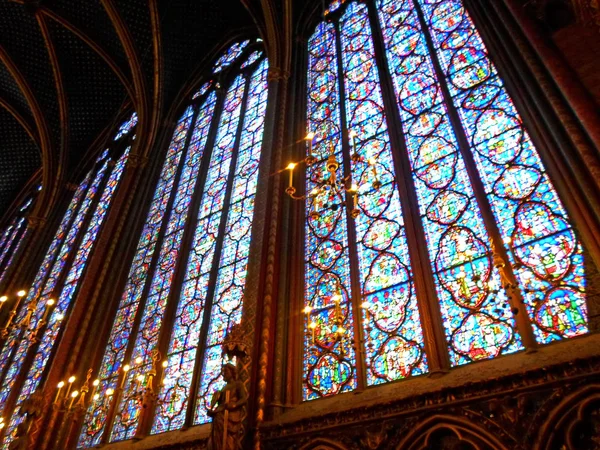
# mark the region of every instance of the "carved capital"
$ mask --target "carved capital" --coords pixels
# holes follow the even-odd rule
[[[144,168],[148,162],[149,158],[145,156],[135,154],[129,156],[127,166],[134,169],[139,168]]]
[[[29,216],[27,219],[27,224],[28,228],[35,230],[36,229],[41,229],[46,223],[47,219],[42,217],[34,216]]]
[[[268,80],[269,82],[274,81],[283,81],[289,79],[290,73],[287,71],[282,70],[281,68],[275,67],[270,67],[268,71]]]

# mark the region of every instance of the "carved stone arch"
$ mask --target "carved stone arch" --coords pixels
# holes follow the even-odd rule
[[[508,450],[508,448],[494,436],[485,429],[474,424],[463,418],[444,415],[435,415],[420,423],[401,440],[395,450],[439,450],[443,449],[454,450]]]
[[[600,448],[600,384],[593,384],[585,387],[568,396],[549,414],[548,418],[542,427],[534,446],[534,450],[584,450]]]
[[[329,439],[323,438],[316,438],[302,446],[299,450],[349,450],[345,446],[335,441]]]

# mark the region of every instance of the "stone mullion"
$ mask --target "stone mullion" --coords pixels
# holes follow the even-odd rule
[[[181,254],[185,255],[181,264],[180,270],[181,274],[176,287],[177,294],[173,294],[175,299],[179,299],[183,285],[190,255],[199,220],[199,212],[204,194],[205,185],[219,128],[227,93],[225,89],[220,87],[216,89],[216,102],[211,121],[210,129],[207,137],[202,159],[203,166],[198,177],[194,200],[190,206],[187,228],[187,236],[183,239],[189,239],[189,242],[184,240]],[[202,323],[202,329],[199,337],[196,361],[188,395],[188,404],[186,413],[185,424],[186,428],[193,425],[195,409],[196,405],[200,379],[202,362],[198,358],[198,353],[204,354],[204,349],[207,333],[208,325],[204,317]],[[204,314],[207,308],[207,302],[205,298],[205,311],[201,312]]]
[[[189,235],[193,235],[193,229],[190,233],[190,222],[192,213],[194,210],[194,201],[193,199],[189,207],[184,229],[184,233],[178,254],[180,254],[176,263],[176,268],[172,280],[160,331],[157,346],[161,356],[166,360],[167,356],[169,341],[171,335],[174,315],[177,309],[180,290],[181,290],[181,281],[180,277],[184,276],[187,258],[186,257],[189,253]],[[160,364],[157,368],[156,383],[156,396],[152,398],[147,407],[141,413],[141,417],[138,423],[135,439],[142,438],[150,433],[151,428],[155,413],[156,403],[156,399],[161,390],[160,381],[163,377],[164,368]],[[184,153],[181,158],[181,167],[180,178],[185,168],[185,164],[196,125],[200,117],[200,111],[202,104],[196,106],[185,143],[184,149]],[[178,184],[174,186],[173,197],[173,202],[178,194],[179,184],[182,179],[178,179]],[[200,185],[197,179],[192,196],[194,196]],[[205,165],[204,153],[200,164]],[[203,178],[199,175],[198,179]]]
[[[587,263],[586,272],[588,283],[586,298],[589,311],[590,329],[597,329],[600,324],[597,318],[600,313],[600,279],[597,274],[600,263],[600,224],[594,218],[589,204],[590,200],[583,191],[582,186],[593,186],[593,184],[579,177],[580,173],[574,173],[565,163],[564,154],[575,155],[577,150],[572,149],[572,141],[577,139],[572,134],[573,128],[566,125],[570,120],[565,110],[552,112],[552,108],[544,97],[543,87],[539,83],[548,82],[548,74],[539,76],[528,70],[523,70],[527,62],[513,56],[517,54],[528,55],[521,33],[513,29],[515,18],[502,16],[502,8],[496,4],[493,8],[483,8],[478,0],[464,0],[483,37],[490,52],[494,58],[503,80],[511,92],[516,94],[513,99],[527,125],[532,137],[563,203],[573,220],[573,224],[584,244],[584,257]],[[585,170],[583,161],[579,161],[576,168]],[[563,155],[551,150],[555,148],[564,149]]]
[[[340,220],[346,220],[348,244],[348,255],[350,267],[350,289],[349,308],[352,312],[353,319],[352,326],[354,333],[354,341],[353,345],[355,350],[357,390],[362,390],[367,386],[366,374],[367,370],[366,365],[364,345],[364,332],[362,312],[360,306],[362,302],[362,283],[360,271],[360,264],[355,220],[351,216],[351,212],[346,206],[345,211],[345,217]],[[341,168],[345,177],[352,174],[350,161],[351,155],[348,133],[349,129],[347,121],[346,104],[347,99],[343,63],[343,50],[341,42],[341,27],[338,19],[335,24],[337,68],[340,126],[340,142],[342,158]],[[352,205],[353,200],[350,195],[344,192],[345,206]],[[340,346],[344,345],[342,340]]]
[[[547,72],[540,67],[537,58],[533,57],[526,39],[516,27],[519,17],[510,15],[507,10],[496,4],[491,8],[482,8],[478,1],[465,0],[465,4],[478,24],[486,43],[497,62],[498,68],[511,91],[518,94],[513,99],[523,117],[530,126],[529,130],[536,143],[548,171],[563,203],[574,220],[578,232],[596,266],[600,266],[600,216],[594,212],[594,203],[600,206],[600,177],[592,175],[593,182],[588,174],[600,173],[600,155],[596,149],[590,149],[587,141],[581,137],[581,124],[574,124],[573,112],[566,109],[563,99],[558,98],[551,85],[558,75]],[[583,146],[596,154],[584,156],[579,147]],[[598,200],[589,197],[590,190]],[[522,54],[521,58],[515,59],[514,54]],[[500,47],[495,41],[504,42]],[[571,103],[576,103],[576,99],[571,99]],[[559,149],[560,153],[553,150]]]
[[[422,326],[425,350],[430,373],[433,374],[446,372],[450,367],[448,349],[436,287],[437,279],[432,269],[433,265],[430,259],[424,226],[419,213],[420,210],[407,146],[402,121],[398,109],[393,83],[389,73],[387,55],[383,42],[383,35],[375,5],[372,1],[368,1],[369,16],[373,32],[374,49],[379,70],[380,82],[388,127],[398,188],[405,218],[405,226],[409,251]]]
[[[519,288],[519,284],[514,273],[495,218],[488,199],[473,156],[471,152],[468,138],[448,87],[444,71],[443,71],[424,15],[419,3],[414,1],[415,9],[431,59],[432,65],[436,74],[445,105],[448,112],[448,117],[456,136],[460,153],[464,160],[466,171],[471,182],[476,200],[480,208],[482,219],[489,236],[494,266],[498,268],[507,292],[507,296],[512,310],[518,313],[513,313],[516,326],[526,349],[531,350],[535,349],[537,345],[527,311]]]
[[[217,90],[218,93],[212,116],[210,127],[206,140],[206,144],[201,156],[200,167],[192,195],[192,200],[189,205],[176,267],[172,280],[162,327],[159,336],[158,348],[163,356],[163,360],[167,360],[170,341],[173,330],[173,323],[180,299],[181,292],[186,272],[188,260],[196,229],[193,225],[197,222],[198,211],[200,207],[205,182],[212,153],[212,149],[214,142],[224,101],[224,96],[222,90]],[[150,433],[156,410],[156,403],[154,402],[147,407],[145,423],[140,422],[136,437],[142,437]],[[199,102],[191,126],[187,146],[189,147],[197,122],[200,118],[200,111],[210,92],[210,91],[202,97],[203,101]],[[156,380],[163,380],[164,367],[158,366]],[[157,397],[162,388],[158,386],[156,392]]]

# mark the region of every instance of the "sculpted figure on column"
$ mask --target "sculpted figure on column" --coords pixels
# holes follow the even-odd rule
[[[214,393],[211,403],[211,407],[207,411],[209,416],[213,418],[211,435],[208,444],[208,450],[240,450],[243,436],[243,430],[244,408],[247,402],[247,395],[245,387],[243,383],[237,379],[237,371],[235,366],[231,364],[225,364],[222,369],[222,374],[226,384],[220,391]]]

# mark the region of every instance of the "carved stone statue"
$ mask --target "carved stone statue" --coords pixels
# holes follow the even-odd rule
[[[213,418],[211,434],[208,444],[208,450],[238,450],[242,448],[241,443],[243,436],[243,430],[244,408],[247,402],[247,393],[244,384],[237,379],[237,371],[235,366],[231,364],[225,364],[222,369],[222,374],[226,384],[219,392],[215,392],[211,401],[211,407],[207,411],[208,415]]]
[[[43,399],[41,391],[36,391],[24,401],[18,414],[26,418],[20,423],[17,426],[14,440],[9,444],[8,449],[11,450],[25,450],[29,443],[29,438],[32,425],[40,416],[42,411],[42,403]]]

